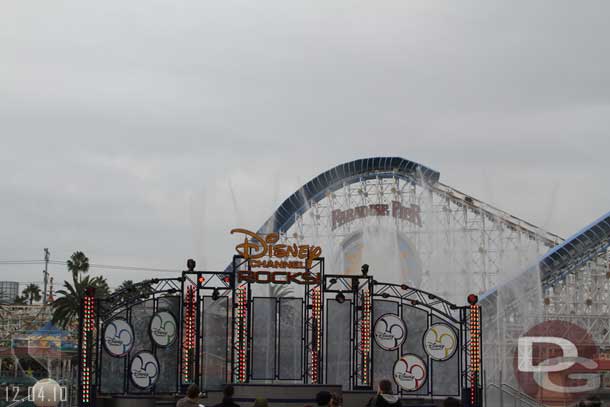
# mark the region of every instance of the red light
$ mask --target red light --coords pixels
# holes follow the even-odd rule
[[[199,283],[203,283],[205,280],[206,279],[202,276],[198,276],[200,277],[198,279]]]
[[[475,305],[478,301],[478,296],[474,294],[469,294],[467,298],[467,302],[471,305]]]

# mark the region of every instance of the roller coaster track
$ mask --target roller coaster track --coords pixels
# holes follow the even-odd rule
[[[295,221],[296,217],[347,183],[357,180],[380,178],[405,178],[425,186],[435,193],[476,213],[481,213],[492,221],[501,222],[513,230],[521,232],[533,238],[539,239],[548,247],[553,247],[564,241],[561,237],[546,231],[530,223],[439,182],[440,173],[421,164],[398,157],[375,157],[351,161],[337,166],[322,173],[308,182],[284,201],[270,218],[259,228],[259,233],[265,233],[288,230]]]

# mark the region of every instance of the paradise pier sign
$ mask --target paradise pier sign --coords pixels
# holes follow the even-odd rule
[[[321,256],[322,252],[321,247],[312,245],[278,244],[280,234],[272,233],[263,236],[245,229],[237,228],[230,230],[231,234],[239,233],[244,234],[244,241],[236,246],[236,252],[248,262],[251,270],[237,270],[237,282],[287,284],[293,283],[300,284],[320,284],[320,274],[310,272],[313,261]],[[275,269],[277,270],[254,270],[259,268]]]
[[[420,208],[417,204],[412,204],[408,207],[404,206],[398,201],[392,201],[391,210],[389,204],[374,204],[359,206],[353,208],[349,208],[345,210],[336,209],[331,212],[332,224],[331,230],[334,230],[339,227],[355,220],[365,218],[371,216],[390,216],[407,221],[420,227],[422,226],[422,222],[420,214]]]

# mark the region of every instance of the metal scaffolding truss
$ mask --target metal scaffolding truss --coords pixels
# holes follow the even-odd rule
[[[123,309],[137,303],[139,303],[153,296],[168,295],[178,294],[181,290],[181,278],[155,278],[136,283],[129,287],[115,292],[105,299],[103,305],[99,307],[99,311],[101,318],[106,318],[110,317],[119,310]]]
[[[421,287],[438,290],[433,268],[434,260],[440,257],[445,259],[450,268],[442,271],[448,274],[459,273],[464,276],[470,291],[481,293],[495,286],[508,261],[518,261],[510,267],[521,270],[530,265],[531,261],[562,241],[560,237],[544,231],[532,225],[439,183],[429,184],[416,177],[393,172],[381,172],[366,177],[360,176],[343,180],[340,187],[329,186],[328,192],[317,200],[308,201],[306,209],[300,213],[294,213],[294,220],[288,229],[279,229],[286,243],[309,241],[324,242],[331,252],[336,251],[348,237],[359,230],[385,222],[384,227],[388,228],[388,223],[414,243],[424,267]],[[384,219],[372,217],[363,217],[341,225],[333,224],[333,210],[347,211],[354,208],[382,204],[391,209],[395,201],[402,207],[418,206],[423,227],[413,220],[389,216]],[[447,286],[440,294],[445,297],[451,295]]]
[[[544,300],[545,308],[545,319],[558,319],[576,323],[587,330],[598,344],[606,349],[610,349],[610,271],[609,266],[610,252],[607,251],[591,259],[571,273],[566,275],[553,286],[546,288]]]

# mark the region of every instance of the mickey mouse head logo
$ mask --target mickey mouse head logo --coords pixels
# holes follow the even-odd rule
[[[159,375],[159,364],[155,356],[151,353],[147,351],[143,351],[136,354],[132,360],[130,368],[131,379],[135,386],[144,389],[151,387],[156,383]]]
[[[410,392],[419,390],[424,384],[427,378],[427,367],[421,358],[413,354],[405,354],[395,363],[393,371],[395,381],[401,389]]]
[[[123,357],[130,351],[134,343],[134,336],[132,326],[124,319],[114,319],[107,324],[104,330],[104,344],[106,349],[111,356],[118,357]]]
[[[405,324],[399,316],[395,314],[383,314],[376,322],[374,328],[375,341],[380,348],[390,351],[398,349],[405,341],[407,334],[407,330]]]
[[[450,359],[457,349],[457,336],[453,328],[446,324],[442,323],[438,323],[430,326],[424,335],[424,348],[429,356],[433,359],[438,361],[442,361]]]
[[[176,332],[176,321],[172,313],[168,311],[160,311],[152,317],[150,325],[150,333],[153,340],[158,346],[165,347],[172,345],[177,337]]]

